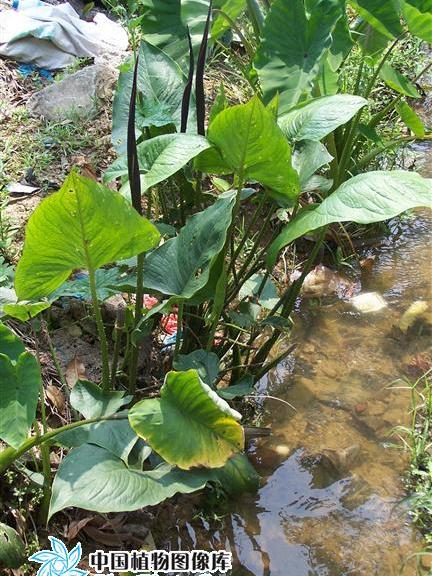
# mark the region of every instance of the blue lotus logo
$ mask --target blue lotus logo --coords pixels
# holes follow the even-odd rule
[[[29,560],[42,564],[35,576],[88,576],[88,571],[76,568],[77,565],[81,558],[82,552],[81,545],[79,542],[69,553],[62,541],[52,536],[49,536],[52,550],[43,550],[32,555]]]

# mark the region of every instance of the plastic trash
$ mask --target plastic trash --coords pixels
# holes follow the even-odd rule
[[[71,5],[67,3],[54,6],[45,3],[39,0],[15,0],[16,9],[5,10],[0,12],[0,55],[27,64],[31,64],[43,69],[50,70],[64,68],[74,63],[76,57],[95,57],[108,53],[120,53],[126,51],[128,46],[128,40],[127,33],[121,25],[108,19],[104,14],[98,13],[92,22],[83,21]]]

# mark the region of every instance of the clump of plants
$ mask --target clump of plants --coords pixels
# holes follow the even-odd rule
[[[76,416],[72,423],[49,430],[45,412],[45,393],[38,362],[6,324],[0,325],[0,438],[9,446],[0,452],[0,470],[25,462],[25,455],[40,446],[44,498],[41,513],[44,520],[70,505],[100,512],[133,510],[156,504],[178,492],[189,493],[215,481],[230,493],[256,487],[258,478],[244,453],[244,434],[239,413],[228,404],[233,398],[252,395],[254,384],[287,354],[287,344],[274,356],[275,345],[289,339],[292,311],[305,277],[315,261],[330,226],[342,222],[370,223],[384,221],[417,206],[431,205],[431,181],[407,170],[362,172],[369,162],[362,152],[364,142],[380,122],[377,118],[364,128],[361,120],[372,85],[362,94],[347,94],[324,88],[325,73],[334,78],[352,46],[354,32],[349,27],[344,3],[333,1],[310,2],[275,0],[264,19],[255,14],[256,52],[249,71],[257,93],[245,104],[229,106],[222,87],[210,110],[206,107],[203,81],[208,43],[228,6],[220,8],[211,28],[212,6],[203,2],[203,13],[190,15],[184,2],[178,25],[161,17],[140,20],[145,35],[138,52],[121,72],[114,104],[113,139],[119,156],[105,174],[105,182],[118,181],[119,192],[72,172],[59,191],[43,201],[28,222],[23,253],[15,273],[15,292],[3,305],[3,316],[26,321],[48,309],[70,286],[69,276],[77,269],[85,269],[100,344],[102,373],[100,382],[77,381],[68,398]],[[136,391],[139,343],[152,332],[159,316],[176,310],[178,325],[168,371],[158,397],[139,400]],[[131,273],[128,288],[132,294],[125,321],[114,333],[113,347],[100,309],[104,286],[122,292],[122,282],[111,273],[126,261]],[[288,286],[276,283],[274,272],[281,250],[305,236],[314,241],[300,277]],[[387,22],[388,8],[372,14],[362,3],[356,4],[370,34],[377,34],[385,45],[400,28]],[[49,453],[57,444],[69,448],[52,482]],[[118,354],[124,345],[126,388],[119,382]],[[152,295],[158,302],[150,310],[144,307],[144,295]],[[385,65],[387,50],[375,66],[376,79]],[[146,10],[158,10],[159,4],[143,3]],[[258,7],[248,2],[249,15]],[[403,100],[399,93],[393,105]]]

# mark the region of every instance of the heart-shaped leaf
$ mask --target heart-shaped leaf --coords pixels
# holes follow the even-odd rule
[[[189,134],[166,134],[149,139],[139,144],[137,150],[140,173],[144,175],[141,178],[141,183],[142,193],[151,187],[166,179],[181,169],[192,159],[204,150],[210,147],[210,143],[205,138],[201,136]],[[115,161],[112,165],[105,173],[104,179],[108,182],[117,178],[128,174],[127,156],[122,156]]]
[[[429,43],[432,43],[432,7],[429,0],[405,0],[402,4],[402,8],[403,14],[408,26],[410,33]]]
[[[343,12],[339,0],[316,0],[309,14],[306,9],[306,3],[302,0],[273,0],[266,19],[262,39],[253,64],[257,70],[266,104],[279,92],[279,112],[284,113],[299,102],[301,98],[310,93],[313,81],[318,74],[320,61],[331,44],[333,30]]]
[[[41,376],[38,363],[31,353],[22,352],[15,362],[4,354],[0,354],[0,438],[13,447],[17,449],[27,437],[36,415],[36,410],[41,382]]]
[[[147,220],[139,216],[129,203],[117,193],[91,180],[72,172],[67,178],[60,191],[48,197],[36,208],[27,225],[23,254],[18,264],[15,277],[15,287],[19,299],[28,300],[48,296],[62,284],[76,268],[95,269],[109,263],[129,257],[148,250],[157,244],[160,236],[155,227]]]
[[[211,266],[222,249],[225,243],[226,235],[232,220],[232,212],[235,202],[235,192],[231,191],[220,195],[214,204],[205,210],[190,217],[186,224],[181,230],[178,236],[167,241],[147,256],[144,266],[144,278],[145,286],[148,291],[155,291],[181,299],[190,299],[208,283]]]
[[[247,103],[224,109],[216,116],[209,127],[207,137],[215,149],[206,151],[197,158],[197,167],[204,172],[215,173],[235,173],[241,181],[256,180],[282,197],[287,201],[293,202],[299,194],[298,176],[291,166],[291,149],[283,134],[277,124],[271,112],[267,110],[257,96]]]
[[[98,418],[113,414],[132,400],[132,396],[125,396],[123,391],[104,391],[97,385],[91,382],[83,380],[78,380],[71,391],[70,400],[72,407],[83,415],[87,419]]]
[[[4,324],[0,322],[0,354],[3,354],[9,357],[11,361],[16,362],[21,354],[25,352],[25,348],[23,344],[19,338],[15,334],[15,333]]]
[[[173,363],[174,369],[178,371],[186,371],[194,368],[203,382],[211,387],[213,387],[214,382],[218,375],[220,362],[218,356],[213,352],[200,349],[192,352],[186,355],[180,353]]]
[[[244,436],[242,427],[237,421],[241,416],[205,384],[201,382],[196,369],[185,372],[169,372],[161,389],[161,398],[144,400],[134,405],[128,414],[132,428],[159,454],[169,463],[184,469],[200,466],[209,467],[221,467],[234,454],[242,450],[244,446]]]
[[[295,219],[290,222],[270,246],[267,256],[267,264],[270,268],[275,263],[279,250],[299,237],[313,230],[334,222],[352,221],[362,224],[367,224],[387,220],[411,208],[423,206],[432,206],[432,180],[422,177],[416,173],[404,171],[376,171],[358,175],[345,182],[319,205],[302,211]]]
[[[157,504],[177,493],[190,493],[203,488],[208,480],[204,475],[193,474],[178,470],[164,464],[153,470],[143,472],[126,466],[124,462],[109,451],[97,446],[86,444],[73,450],[62,460],[53,483],[49,517],[62,509],[73,506],[101,513],[131,511]]]

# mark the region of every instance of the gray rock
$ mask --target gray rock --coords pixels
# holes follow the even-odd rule
[[[32,115],[43,117],[47,120],[60,121],[70,118],[73,114],[82,117],[88,117],[93,115],[97,112],[99,99],[109,98],[116,80],[117,73],[115,69],[101,64],[89,66],[43,89],[30,97],[27,103],[27,108]]]

